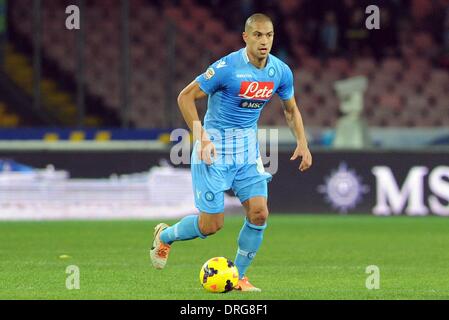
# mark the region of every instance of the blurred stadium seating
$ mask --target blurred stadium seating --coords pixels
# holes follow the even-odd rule
[[[19,118],[16,114],[12,113],[4,102],[0,101],[0,127],[9,128],[17,127],[20,123]]]
[[[339,101],[333,89],[333,81],[356,75],[366,75],[370,81],[365,98],[365,114],[370,126],[427,127],[449,125],[449,75],[440,36],[425,24],[446,7],[447,1],[412,1],[407,10],[398,11],[393,7],[382,7],[388,14],[382,16],[382,22],[397,41],[390,47],[389,39],[383,35],[383,43],[370,38],[354,48],[343,32],[351,29],[342,20],[340,11],[345,10],[347,19],[352,19],[356,12],[350,10],[355,1],[344,1],[341,8],[336,9],[332,2],[324,1],[322,7],[315,6],[309,11],[311,1],[282,0],[253,5],[253,9],[273,13],[280,40],[275,43],[275,53],[285,58],[295,72],[296,95],[304,111],[307,126],[333,127],[339,115]],[[133,125],[140,128],[178,126],[185,126],[179,114],[171,115],[173,122],[167,122],[167,112],[161,111],[168,107],[176,111],[176,94],[212,61],[243,46],[240,34],[244,22],[243,11],[231,20],[241,19],[238,27],[230,28],[224,15],[217,15],[218,8],[230,6],[222,1],[158,1],[130,0],[131,71],[131,118]],[[119,70],[120,66],[120,8],[114,0],[86,1],[85,27],[88,31],[86,35],[86,82],[88,94],[99,98],[105,106],[118,115],[120,106]],[[43,1],[43,42],[44,56],[73,78],[76,78],[75,33],[64,30],[65,8],[69,1]],[[28,0],[15,0],[11,5],[11,29],[28,42],[32,42],[32,19]],[[42,85],[44,95],[53,107],[63,111],[62,119],[72,119],[76,111],[72,92],[50,92],[58,86],[56,80],[46,79]],[[329,12],[336,13],[341,41],[336,50],[330,53],[320,47],[320,30],[324,25],[323,17]],[[19,55],[9,56],[9,74],[18,81],[25,81],[25,91],[31,91],[31,71],[24,66]],[[276,99],[262,112],[261,125],[285,125],[282,109],[271,105],[279,103]],[[170,60],[170,43],[169,38],[174,41],[175,58]],[[91,119],[91,125],[101,125],[101,119]],[[386,50],[377,50],[368,42],[373,42]]]

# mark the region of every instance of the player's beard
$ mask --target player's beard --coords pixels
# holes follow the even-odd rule
[[[270,48],[266,47],[265,46],[265,50],[259,49],[257,49],[257,53],[256,57],[260,60],[264,60],[263,59],[267,58],[270,52]]]
[[[268,58],[269,51],[267,49],[266,53],[262,53],[261,51],[258,51],[258,54],[256,56],[259,61],[260,61],[264,60]]]
[[[264,55],[262,52],[259,48],[256,47],[255,49],[251,50],[248,51],[251,52],[251,56],[258,60],[260,62],[267,59],[271,50],[267,47],[266,53]]]

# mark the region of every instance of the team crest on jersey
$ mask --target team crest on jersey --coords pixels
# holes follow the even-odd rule
[[[271,82],[243,81],[240,88],[240,92],[238,96],[247,99],[269,100],[272,97],[274,89],[274,82]]]
[[[271,77],[274,77],[275,73],[275,69],[272,67],[270,67],[268,71],[268,75]]]
[[[204,74],[205,79],[208,80],[212,78],[215,74],[215,72],[213,68],[208,68]]]

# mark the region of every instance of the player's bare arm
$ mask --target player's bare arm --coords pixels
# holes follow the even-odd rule
[[[299,168],[300,171],[304,171],[308,169],[312,164],[312,156],[309,149],[301,114],[298,108],[294,96],[291,99],[283,101],[284,113],[288,125],[294,134],[297,142],[297,146],[290,160],[295,160],[299,157],[303,158],[302,159]]]
[[[198,114],[197,107],[195,103],[196,100],[204,98],[207,96],[201,89],[197,81],[192,81],[189,85],[182,90],[179,95],[177,101],[183,117],[191,131],[193,132],[195,138],[197,138],[200,142],[200,146],[198,149],[198,155],[199,159],[204,161],[208,164],[212,164],[212,155],[216,155],[216,150],[214,144],[210,140],[206,132],[202,126]],[[195,137],[197,133],[198,137]]]

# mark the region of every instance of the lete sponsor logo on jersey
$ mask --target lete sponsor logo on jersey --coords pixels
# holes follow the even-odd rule
[[[245,81],[241,83],[239,97],[250,99],[263,99],[268,100],[272,97],[274,88],[274,82],[255,82]]]

